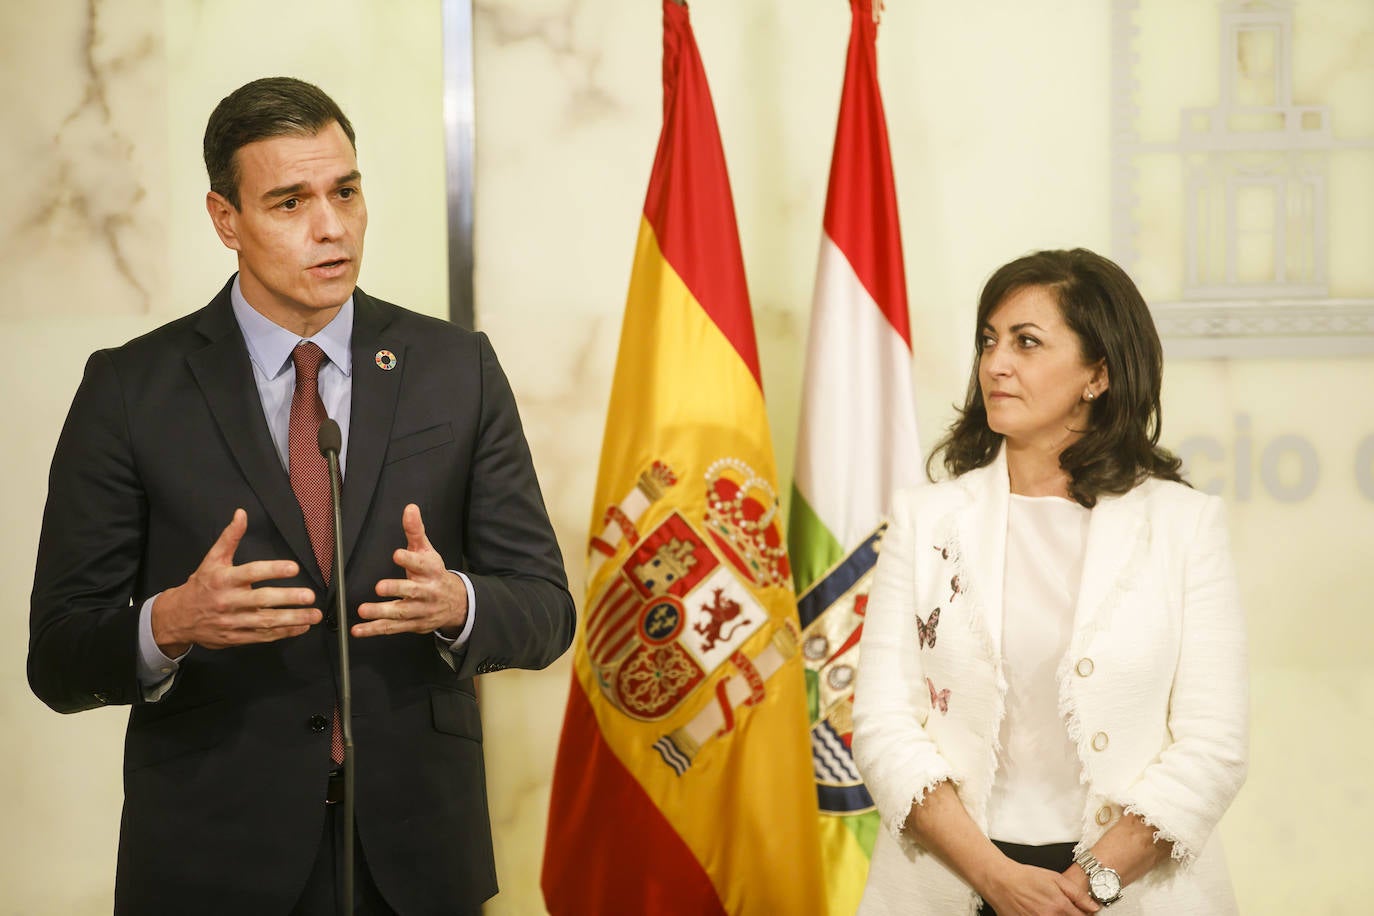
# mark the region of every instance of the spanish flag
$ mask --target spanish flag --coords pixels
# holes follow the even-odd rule
[[[878,826],[878,815],[851,757],[853,687],[869,586],[880,545],[883,519],[895,491],[922,480],[911,376],[911,337],[897,204],[876,63],[876,22],[872,0],[851,0],[851,33],[828,191],[810,330],[789,534],[801,619],[823,856],[831,916],[851,916],[858,907]]]
[[[624,318],[590,527],[588,588],[554,777],[541,884],[551,914],[821,914],[824,906],[799,628],[782,523],[756,344],[729,184],[711,98],[685,6],[664,0],[664,121],[644,208]]]

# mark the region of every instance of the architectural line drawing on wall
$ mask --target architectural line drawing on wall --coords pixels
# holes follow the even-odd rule
[[[1169,142],[1140,137],[1141,60],[1137,46],[1140,0],[1115,0],[1112,19],[1112,225],[1114,254],[1133,275],[1143,264],[1140,171],[1150,157],[1173,157],[1180,174],[1181,274],[1176,301],[1158,301],[1147,292],[1169,356],[1348,355],[1374,353],[1374,288],[1365,296],[1331,296],[1332,197],[1343,192],[1332,184],[1331,157],[1339,151],[1370,151],[1369,166],[1374,170],[1374,138],[1339,139],[1332,127],[1337,114],[1329,106],[1296,103],[1293,83],[1294,7],[1281,0],[1218,3],[1220,46],[1218,50],[1218,101],[1212,106],[1179,106],[1177,137]],[[1374,212],[1373,198],[1362,203],[1365,212]]]

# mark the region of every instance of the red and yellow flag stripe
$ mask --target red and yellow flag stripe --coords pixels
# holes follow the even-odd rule
[[[623,324],[592,514],[588,590],[553,786],[542,885],[550,913],[661,913],[800,914],[824,912],[799,630],[778,506],[775,467],[761,384],[757,350],[728,178],[711,99],[685,6],[664,0],[664,123],[644,208]]]

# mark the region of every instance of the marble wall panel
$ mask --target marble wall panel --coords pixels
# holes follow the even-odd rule
[[[6,27],[0,34],[0,85],[7,87],[0,104],[5,129],[0,135],[0,172],[10,200],[0,216],[0,316],[135,315],[149,312],[165,286],[168,229],[165,217],[165,133],[167,86],[160,3],[155,0],[133,0],[127,3],[91,0],[87,3],[15,4],[5,10]]]

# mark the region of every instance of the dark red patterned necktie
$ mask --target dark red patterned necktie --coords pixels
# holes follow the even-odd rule
[[[296,346],[292,353],[296,377],[290,413],[288,437],[288,466],[291,485],[301,508],[313,551],[326,583],[330,582],[333,556],[333,513],[328,465],[318,446],[319,428],[327,416],[318,388],[319,369],[327,357],[317,344],[307,341]],[[336,705],[333,716],[331,755],[334,764],[342,763],[344,754],[341,725]]]

